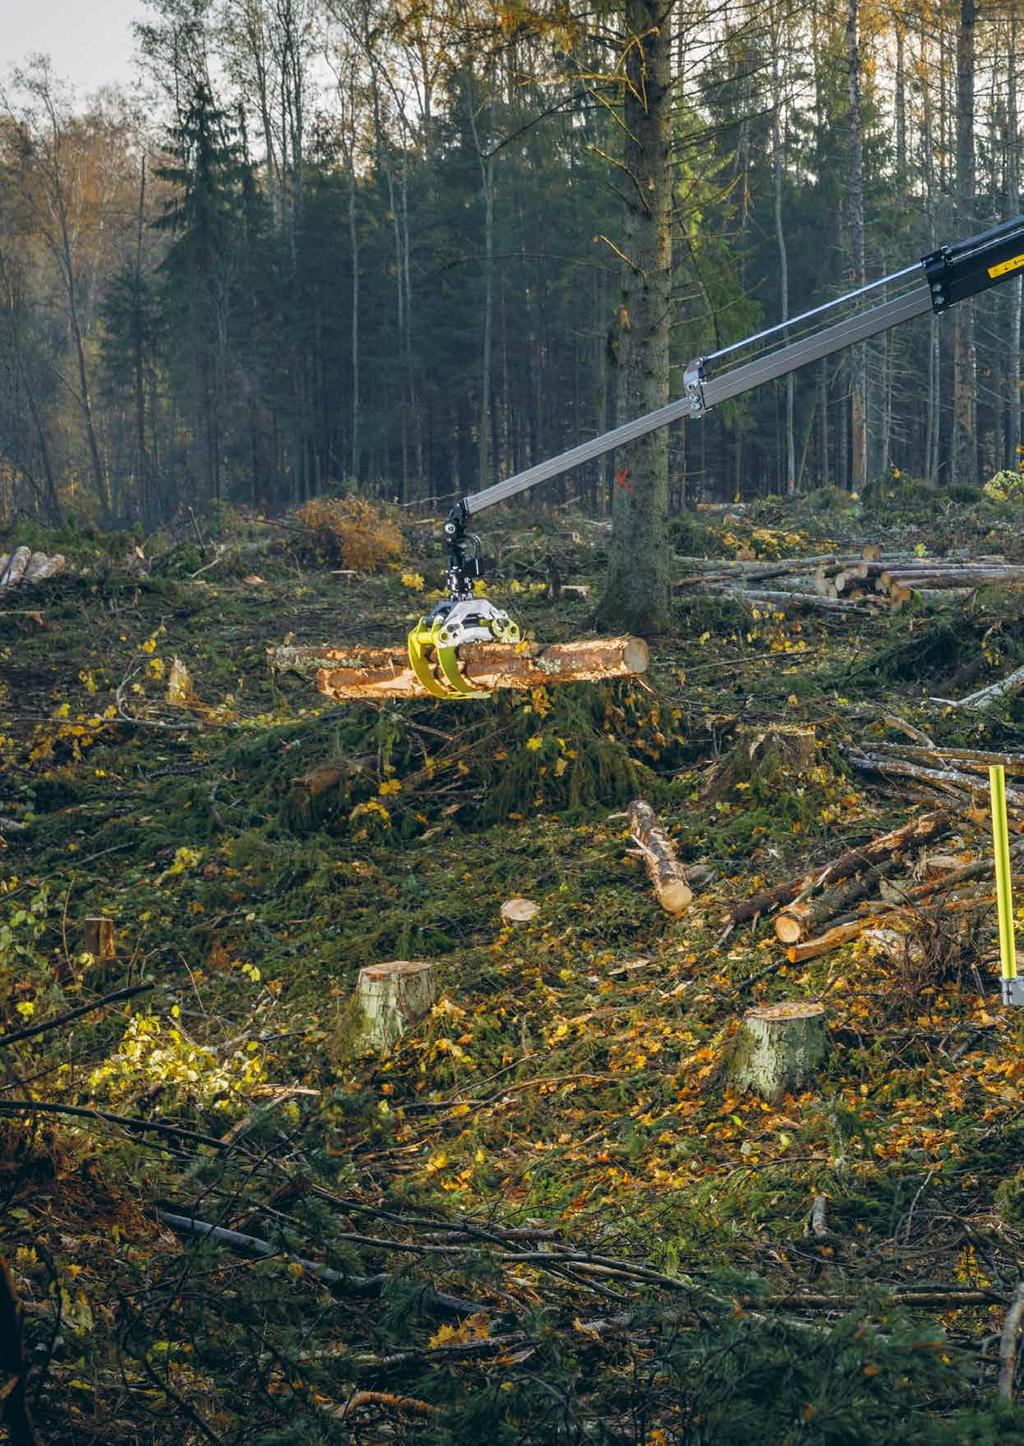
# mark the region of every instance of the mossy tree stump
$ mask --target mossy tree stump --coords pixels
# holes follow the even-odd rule
[[[433,964],[423,961],[396,961],[365,967],[359,971],[356,993],[356,1001],[360,1015],[360,1041],[363,1045],[383,1050],[390,1048],[409,1028],[428,1013],[437,996],[437,983]]]
[[[726,1069],[726,1076],[731,1086],[738,1091],[750,1090],[767,1100],[776,1100],[787,1093],[807,1088],[815,1083],[819,1069],[827,1053],[826,1013],[824,1005],[813,1000],[756,1006],[746,1013]]]
[[[714,768],[704,791],[704,799],[730,799],[738,784],[766,799],[780,792],[795,792],[822,780],[824,772],[819,744],[813,728],[778,723],[760,727],[742,726],[738,729],[734,747]]]

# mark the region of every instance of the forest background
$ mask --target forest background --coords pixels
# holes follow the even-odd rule
[[[461,0],[153,0],[137,36],[146,103],[114,88],[79,97],[37,56],[8,72],[0,99],[0,521],[27,510],[52,523],[80,515],[105,525],[159,526],[183,508],[221,499],[273,510],[352,488],[408,503],[472,490],[626,419],[620,367],[631,271],[624,223],[636,178],[622,159],[631,49],[656,27],[668,45],[669,376],[659,381],[678,396],[687,359],[803,310],[1020,210],[1018,0],[755,0],[712,3],[486,4]],[[834,486],[855,491],[899,471],[944,487],[968,486],[1021,459],[1020,279],[946,319],[927,320],[725,406],[699,427],[673,429],[667,461],[670,505]],[[615,489],[615,466],[606,457],[548,492],[604,511]]]

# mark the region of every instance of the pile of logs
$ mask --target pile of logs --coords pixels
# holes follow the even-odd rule
[[[946,916],[968,912],[991,899],[987,886],[992,870],[991,858],[963,861],[955,855],[923,853],[914,872],[896,880],[893,876],[912,850],[931,845],[952,827],[952,815],[940,809],[913,816],[907,823],[856,848],[846,850],[835,859],[763,891],[736,905],[722,920],[730,927],[773,914],[776,938],[785,946],[789,963],[802,963],[885,928],[903,933],[933,909]],[[1024,851],[1023,842],[1013,851],[1018,858]],[[979,880],[983,886],[981,899],[975,890]],[[964,894],[964,885],[976,886]]]
[[[29,586],[53,577],[63,571],[67,565],[65,557],[61,554],[48,555],[40,551],[33,551],[26,546],[20,546],[12,553],[0,553],[0,591],[11,590],[20,586]]]
[[[924,602],[959,598],[982,586],[1024,586],[1024,566],[1009,563],[1002,557],[983,557],[975,560],[939,559],[907,554],[882,555],[878,547],[870,546],[855,554],[831,554],[774,561],[727,561],[680,557],[685,574],[675,584],[677,590],[700,588],[766,607],[803,606],[835,611],[874,606],[897,610],[916,598]]]

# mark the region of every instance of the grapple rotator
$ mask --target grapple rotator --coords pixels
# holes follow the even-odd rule
[[[448,555],[446,577],[449,597],[420,619],[408,636],[409,659],[416,677],[428,693],[439,698],[483,698],[490,695],[469,684],[461,673],[457,650],[463,644],[485,642],[519,643],[522,631],[508,614],[474,591],[475,584],[482,574],[482,552],[479,536],[466,530],[468,511],[461,500],[453,508],[444,526],[445,543]]]

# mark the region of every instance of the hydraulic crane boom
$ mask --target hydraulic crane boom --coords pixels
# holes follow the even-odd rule
[[[684,395],[662,407],[463,498],[453,506],[444,528],[448,557],[447,580],[450,597],[414,628],[408,643],[412,665],[425,688],[437,696],[480,696],[462,680],[454,650],[460,643],[486,640],[517,641],[520,631],[506,614],[472,592],[481,568],[479,540],[466,530],[469,519],[482,511],[681,419],[699,419],[712,407],[930,312],[940,314],[950,307],[1024,271],[1024,218],[1023,214],[985,232],[931,252],[916,263],[797,316],[690,362],[684,372]],[[424,657],[424,649],[433,648],[444,679],[440,681]]]
[[[1000,283],[1024,268],[1024,215],[958,243],[937,249],[918,262],[783,323],[760,332],[713,353],[694,359],[684,370],[684,397],[462,499],[456,506],[466,518],[675,421],[700,416],[714,406],[826,356],[834,354],[931,311],[941,313],[958,302]],[[785,341],[784,337],[809,322],[898,285],[901,291],[841,320],[814,329],[799,340]],[[756,358],[713,376],[707,370],[725,357],[780,336],[783,344]]]

